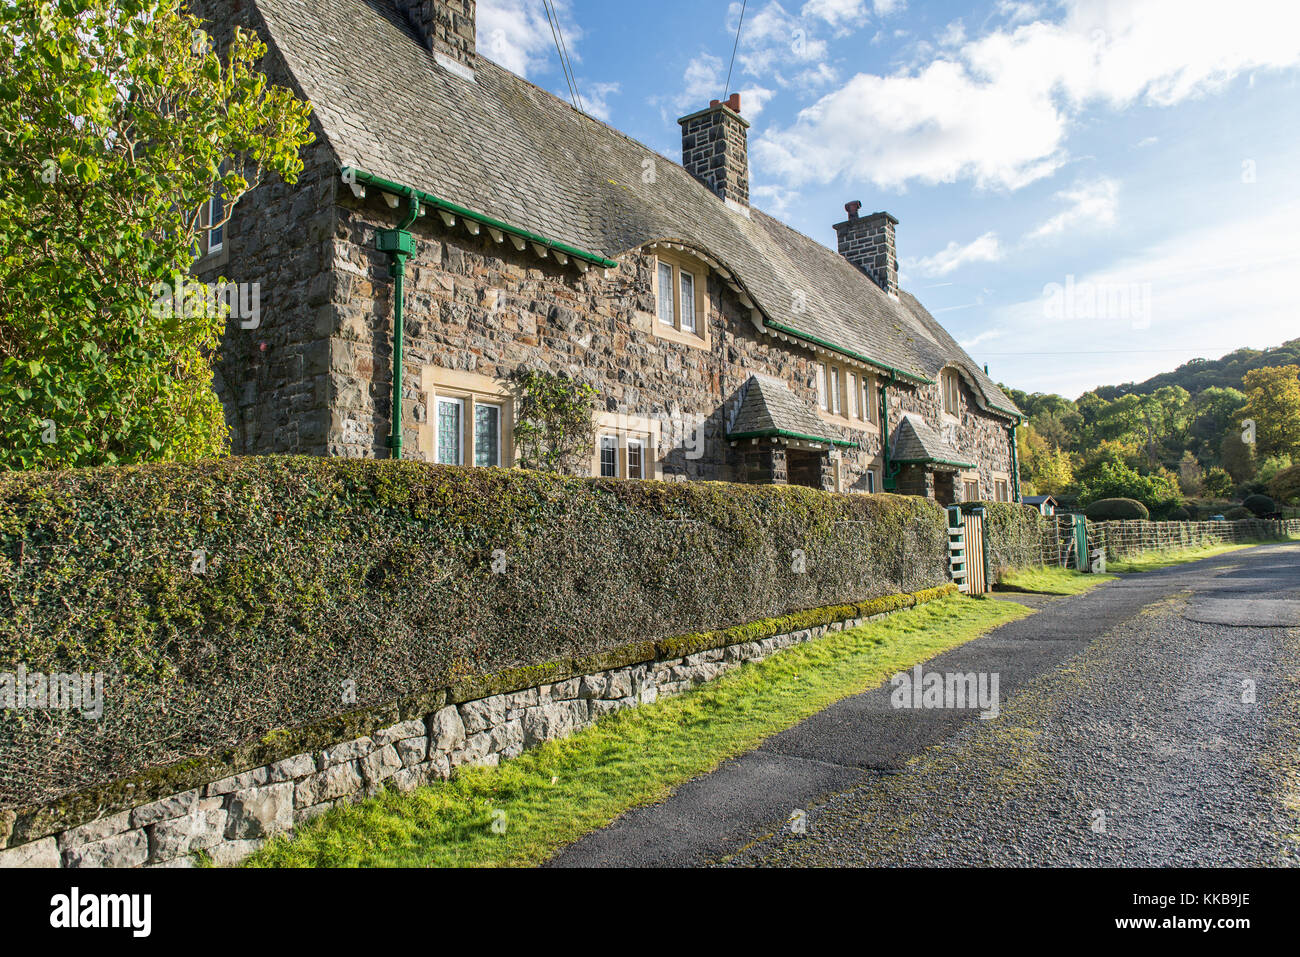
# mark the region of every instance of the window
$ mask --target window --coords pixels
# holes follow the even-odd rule
[[[831,410],[833,414],[838,415],[842,414],[842,398],[840,386],[841,378],[841,374],[838,368],[832,367],[830,371],[830,382]]]
[[[501,457],[501,406],[476,402],[474,406],[475,422],[474,453],[474,462],[477,467],[496,467],[500,465]]]
[[[847,390],[848,400],[848,415],[853,418],[861,418],[860,409],[860,395],[858,387],[858,379],[856,374],[850,373],[848,377],[848,386]]]
[[[695,299],[695,280],[693,274],[681,270],[680,278],[681,328],[684,332],[696,333]]]
[[[463,464],[463,442],[462,429],[464,400],[455,398],[438,398],[437,403],[437,444],[437,464],[458,466]]]
[[[955,370],[945,370],[941,376],[941,381],[943,404],[943,411],[948,414],[956,416],[960,411],[959,375]]]
[[[672,328],[676,327],[676,313],[673,289],[673,267],[669,264],[661,261],[658,265],[658,318],[661,323]]]
[[[979,486],[978,481],[972,480],[965,480],[963,483],[963,501],[979,501]]]
[[[875,470],[868,470],[865,475],[866,483],[866,490],[868,494],[874,494],[877,492],[876,475]]]
[[[651,480],[659,478],[655,456],[660,440],[660,427],[657,421],[615,413],[598,413],[594,418],[594,430],[598,437],[591,458],[591,474],[604,478],[643,480]]]
[[[1009,484],[1006,480],[998,479],[994,481],[995,500],[999,502],[1010,502]]]
[[[828,410],[828,397],[829,393],[828,378],[828,372],[827,368],[824,364],[818,363],[816,367],[816,372],[819,409]]]
[[[707,338],[707,328],[704,296],[703,267],[690,257],[660,252],[658,256],[654,273],[657,321],[654,325],[656,333],[667,338],[686,337],[687,344],[702,345]]]
[[[644,443],[638,439],[629,439],[627,443],[627,478],[632,479],[645,479],[645,468]]]
[[[428,417],[417,428],[419,449],[425,460],[442,464],[481,467],[510,467],[514,466],[513,435],[513,401],[508,382],[483,375],[429,365],[421,371],[421,389],[427,396]]]
[[[864,376],[862,380],[862,402],[861,407],[863,419],[872,424],[878,424],[877,413],[877,403],[875,395],[875,381]]]
[[[222,194],[222,187],[218,184],[216,193],[209,203],[208,224],[218,224],[208,232],[207,252],[212,254],[220,251],[223,247],[224,227],[224,200]]]
[[[600,438],[600,476],[604,478],[619,478],[619,445],[617,436],[603,435]]]

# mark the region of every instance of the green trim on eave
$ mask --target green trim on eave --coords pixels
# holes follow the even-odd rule
[[[765,325],[777,331],[815,344],[887,372],[892,376],[905,378],[917,384],[930,385],[935,384],[934,380],[927,379],[922,376],[904,371],[819,338],[765,318]]]
[[[747,439],[764,438],[783,438],[829,444],[841,447],[854,448],[860,447],[859,443],[845,440],[802,434],[779,429],[772,429],[746,433],[732,434],[727,435],[728,441],[742,441]]]
[[[343,167],[342,172],[345,178],[350,171],[358,184],[373,186],[382,191],[408,198],[416,198],[430,206],[543,246],[549,250],[554,250],[604,268],[617,268],[617,262],[597,253],[589,252],[472,210],[418,189],[391,181],[354,167]]]
[[[899,464],[914,465],[923,465],[930,464],[946,466],[955,468],[972,469],[978,467],[973,463],[968,463],[951,461],[933,458],[924,458],[922,459],[895,459],[894,461]]]

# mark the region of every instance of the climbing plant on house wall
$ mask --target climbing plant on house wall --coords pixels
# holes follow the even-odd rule
[[[514,434],[520,465],[526,469],[562,474],[578,474],[593,451],[593,414],[598,393],[592,386],[578,382],[564,375],[541,370],[521,370],[512,378],[517,394],[517,421]]]

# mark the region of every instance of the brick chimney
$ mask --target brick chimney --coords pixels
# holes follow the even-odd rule
[[[878,212],[865,217],[860,216],[861,202],[856,201],[846,204],[847,220],[835,226],[840,254],[866,274],[889,295],[898,296],[898,269],[895,228],[899,221],[887,212]]]
[[[734,93],[726,102],[714,100],[708,109],[681,118],[683,141],[683,166],[697,179],[730,205],[747,212],[749,207],[749,170],[747,150],[747,132],[750,125],[740,114],[740,93]]]
[[[462,75],[473,70],[476,50],[476,0],[396,0],[397,6],[407,17],[443,66]]]

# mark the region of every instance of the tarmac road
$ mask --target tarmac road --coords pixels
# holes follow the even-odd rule
[[[1001,714],[985,720],[973,708],[898,709],[891,705],[889,684],[837,704],[683,787],[665,802],[631,812],[559,853],[551,866],[981,866],[1300,865],[1300,545],[1251,548],[1189,565],[1127,577],[1074,598],[1024,598],[1042,611],[931,660],[924,673],[998,676]]]

